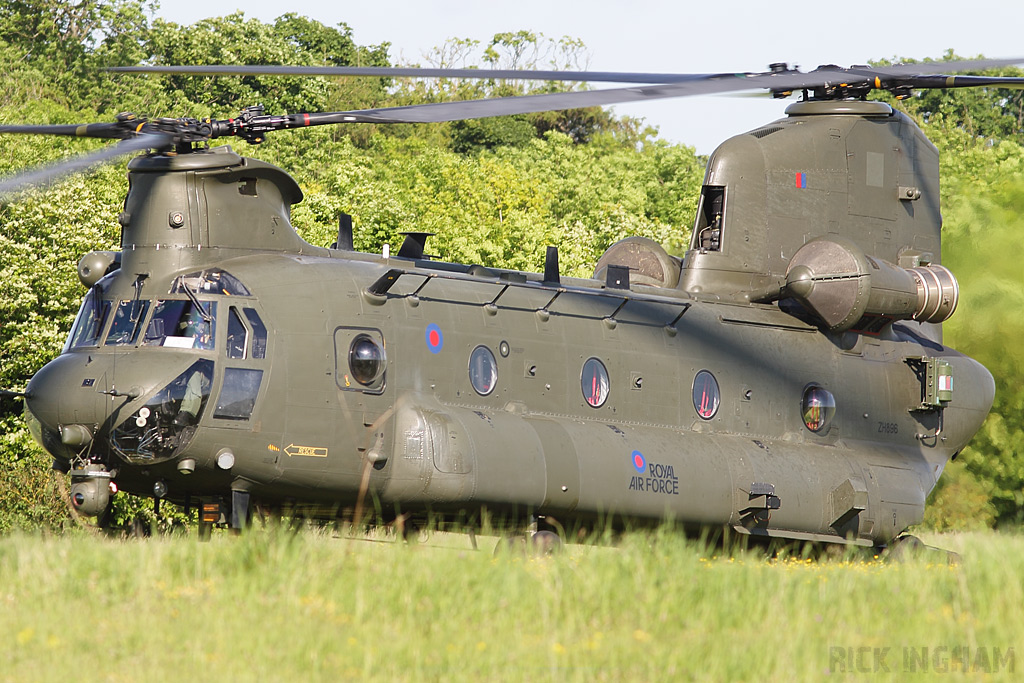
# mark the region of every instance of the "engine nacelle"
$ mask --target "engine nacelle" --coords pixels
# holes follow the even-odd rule
[[[958,300],[958,284],[952,273],[942,265],[929,265],[906,269],[867,255],[850,240],[835,235],[806,242],[794,255],[787,271],[785,294],[796,298],[818,317],[830,331],[837,332],[855,327],[866,316],[892,320],[910,319],[931,323],[942,323],[954,313]]]

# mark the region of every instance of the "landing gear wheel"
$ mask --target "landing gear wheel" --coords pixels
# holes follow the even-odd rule
[[[886,559],[894,561],[902,561],[917,556],[928,547],[915,536],[907,534],[898,537],[891,542],[886,549],[884,556]]]
[[[401,538],[407,545],[414,545],[419,543],[421,535],[421,529],[419,524],[413,520],[407,519],[402,522],[399,526]]]
[[[521,558],[527,556],[527,539],[525,535],[519,534],[514,535],[501,538],[496,545],[493,553],[494,557],[501,557],[503,556]]]
[[[532,535],[530,542],[532,555],[537,556],[548,556],[558,554],[563,550],[563,543],[561,537],[555,532],[548,530],[541,530]]]
[[[133,519],[129,534],[132,538],[145,538],[151,535],[151,527],[142,516],[137,516]]]

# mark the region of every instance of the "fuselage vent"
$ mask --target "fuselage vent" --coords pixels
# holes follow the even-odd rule
[[[759,139],[780,131],[784,128],[780,126],[770,126],[768,127],[760,128],[750,132],[750,134]]]

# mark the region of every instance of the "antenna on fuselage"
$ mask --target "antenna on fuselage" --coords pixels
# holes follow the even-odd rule
[[[549,246],[547,247],[543,282],[547,283],[560,284],[560,278],[558,254],[558,248],[555,246]]]
[[[436,233],[411,231],[399,233],[406,236],[401,246],[397,255],[399,257],[413,259],[429,259],[430,257],[425,255],[425,245],[427,237],[434,235]]]
[[[338,237],[336,243],[330,248],[334,249],[348,251],[354,251],[352,215],[342,212],[339,215],[339,224]]]

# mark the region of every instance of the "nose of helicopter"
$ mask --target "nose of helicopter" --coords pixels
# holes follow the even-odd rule
[[[108,390],[110,357],[81,354],[63,354],[50,362],[37,372],[30,381],[26,390],[25,411],[37,439],[51,454],[57,457],[68,458],[73,454],[69,449],[76,451],[88,443],[108,416],[108,396],[101,392]]]
[[[158,363],[153,354],[135,352],[122,354],[100,351],[65,353],[44,366],[30,381],[26,390],[25,415],[34,437],[55,458],[69,462],[88,448],[93,459],[114,454],[122,458],[140,457],[150,463],[166,459],[186,446],[196,431],[192,427],[201,419],[211,386],[215,361],[190,354],[159,353]]]

